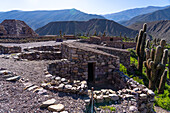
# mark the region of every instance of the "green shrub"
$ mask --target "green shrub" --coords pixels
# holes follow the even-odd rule
[[[121,70],[124,74],[129,75],[127,73],[127,69],[124,65],[120,63],[120,72]]]
[[[105,110],[108,109],[111,111],[115,111],[117,109],[115,107],[107,106],[100,106],[98,107]]]

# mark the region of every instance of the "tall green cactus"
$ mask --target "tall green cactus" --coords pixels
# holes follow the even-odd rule
[[[164,49],[164,47],[166,44],[165,40],[161,40],[160,45],[156,47],[156,52],[154,48],[151,49],[151,53],[150,51],[147,47],[145,50],[146,54],[146,61],[144,61],[144,64],[146,68],[146,73],[149,80],[149,88],[153,90],[155,90],[155,88],[159,88],[158,89],[159,94],[160,92],[161,94],[164,89],[166,79],[165,81],[165,79],[167,75],[167,73],[165,69],[165,66],[167,62],[168,52],[168,50],[166,49]]]
[[[145,54],[144,50],[145,50],[146,34],[146,29],[147,27],[146,22],[143,26],[143,29],[140,30],[137,41],[136,47],[136,51],[138,58],[138,67],[137,67],[140,72],[142,73],[143,65],[144,58]]]

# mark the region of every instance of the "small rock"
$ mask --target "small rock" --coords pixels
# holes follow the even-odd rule
[[[50,99],[42,103],[41,107],[40,105],[41,108],[45,108],[55,103],[56,101],[54,98],[52,99]]]
[[[140,98],[142,99],[146,99],[147,97],[147,95],[145,94],[140,94]]]
[[[44,76],[47,78],[52,77],[54,75],[48,74]]]
[[[53,111],[60,112],[64,110],[64,105],[62,104],[58,104],[56,105],[52,105],[48,106],[48,110],[51,111]]]
[[[129,111],[133,112],[138,111],[137,107],[135,106],[130,106],[129,109]]]
[[[155,94],[152,90],[148,90],[147,94],[153,96],[155,96]]]
[[[62,77],[61,82],[66,82],[67,81],[64,77],[63,79]]]
[[[56,81],[60,81],[61,79],[61,77],[56,77],[55,79]]]
[[[115,94],[109,94],[109,96],[111,99],[111,100],[115,101],[119,100],[119,96]]]
[[[59,112],[62,113],[68,113],[68,111],[61,111],[63,112]]]

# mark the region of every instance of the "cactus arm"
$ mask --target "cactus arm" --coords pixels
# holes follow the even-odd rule
[[[157,46],[156,48],[155,57],[154,61],[157,66],[161,61],[162,54],[162,50],[161,46]]]
[[[139,33],[138,40],[136,46],[136,52],[139,57],[140,57],[140,45],[141,47],[143,33],[144,33],[142,29],[141,29]]]
[[[153,48],[152,47],[150,57],[152,61],[154,61],[155,49]]]
[[[147,24],[145,22],[143,25],[143,31],[146,32],[147,26]]]
[[[167,71],[166,69],[161,77],[160,84],[159,83],[158,93],[164,93],[164,89],[166,80],[167,78]]]
[[[144,51],[146,39],[146,31],[143,35],[142,42],[140,48],[140,53],[143,58],[144,55]]]
[[[167,63],[168,53],[168,49],[165,49],[164,52],[162,59],[162,64],[166,65]]]
[[[148,48],[145,49],[146,56],[146,60],[148,60],[150,57],[150,52]]]

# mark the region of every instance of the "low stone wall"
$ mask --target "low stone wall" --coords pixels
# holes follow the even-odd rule
[[[122,42],[112,41],[114,42],[110,41],[105,41],[102,43],[106,44],[106,46],[117,48],[125,49],[129,48],[133,48],[136,47],[136,42]]]
[[[60,51],[60,45],[55,45],[57,46],[43,46],[30,48],[23,49],[26,51],[30,51],[34,50],[41,51]]]
[[[103,46],[94,44],[90,44],[85,41],[81,42],[83,41],[81,39],[80,42],[75,42],[78,44],[76,45],[81,45],[85,47],[96,49],[107,53],[112,55],[117,56],[120,58],[120,63],[121,63],[127,67],[130,65],[130,52],[124,49],[115,48]]]
[[[120,64],[121,62],[124,66],[128,67],[130,64],[130,52],[126,50],[114,48],[101,46],[100,46],[95,47],[99,50],[103,51],[110,54],[117,56],[120,58]]]
[[[62,56],[60,51],[58,52],[43,51],[35,51],[33,52],[27,52],[19,54],[18,55],[19,59],[35,60],[56,60],[61,59],[61,55]]]
[[[7,54],[16,53],[20,53],[21,51],[21,47],[15,46],[8,47],[10,46],[7,47],[3,46],[0,45],[0,53],[3,54]]]

